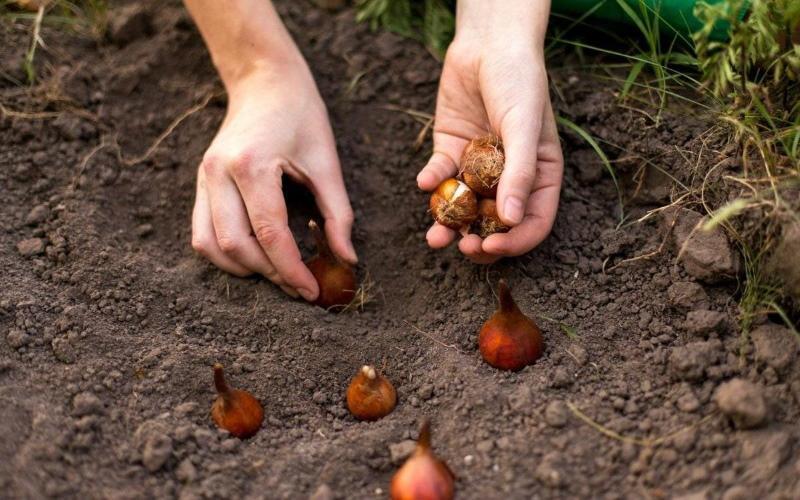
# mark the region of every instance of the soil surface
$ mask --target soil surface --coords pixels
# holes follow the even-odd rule
[[[41,33],[47,47],[37,53],[38,86],[26,88],[20,64],[30,40],[30,23],[0,23],[0,194],[0,498],[382,498],[425,417],[433,419],[433,448],[455,471],[458,498],[800,498],[800,374],[797,339],[783,327],[767,322],[743,340],[736,322],[736,295],[742,266],[725,234],[696,232],[703,207],[666,208],[679,192],[736,168],[698,110],[674,103],[654,125],[653,118],[618,103],[615,86],[568,68],[552,69],[553,97],[559,112],[605,140],[625,188],[625,223],[621,224],[617,189],[592,150],[575,134],[562,135],[567,165],[560,212],[551,237],[531,254],[486,268],[469,263],[454,248],[435,252],[425,245],[427,195],[416,190],[415,177],[431,148],[430,139],[414,149],[422,125],[398,108],[433,112],[440,64],[420,45],[355,23],[352,9],[332,13],[287,0],[277,6],[308,59],[329,109],[356,218],[355,243],[360,255],[359,276],[371,282],[371,301],[360,311],[335,314],[290,298],[261,278],[238,279],[219,271],[193,253],[189,243],[196,168],[225,112],[225,97],[198,33],[179,4],[129,7],[113,4],[111,33],[100,44],[46,24]],[[508,279],[520,308],[540,324],[547,344],[543,359],[517,373],[501,373],[480,361],[476,332],[496,306],[492,290],[500,276]],[[213,362],[225,363],[231,385],[252,391],[265,404],[264,428],[245,442],[217,430],[210,419]],[[364,363],[379,365],[397,387],[399,403],[393,414],[375,423],[358,422],[348,414],[343,397],[349,380]],[[308,257],[313,252],[305,224],[313,212],[313,199],[301,188],[287,185],[292,227]],[[150,147],[181,115],[185,117],[154,149]]]

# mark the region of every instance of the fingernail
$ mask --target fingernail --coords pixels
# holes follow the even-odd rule
[[[351,263],[353,264],[357,264],[358,262],[358,257],[352,242],[348,242],[348,252],[350,256]]]
[[[310,291],[306,289],[303,288],[299,288],[297,289],[300,294],[305,300],[310,302],[316,299],[316,296]]]
[[[512,196],[506,198],[504,206],[504,215],[508,222],[514,225],[518,224],[522,221],[523,215],[523,206],[520,199]]]
[[[299,296],[298,292],[292,288],[284,285],[280,286],[280,288],[286,293],[293,298],[298,298]]]

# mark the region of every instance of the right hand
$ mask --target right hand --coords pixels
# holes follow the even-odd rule
[[[308,301],[315,300],[319,292],[317,282],[305,264],[288,225],[287,209],[282,190],[282,175],[286,174],[310,189],[325,220],[325,230],[331,249],[345,261],[356,264],[357,257],[351,241],[353,214],[345,188],[332,132],[324,104],[305,62],[301,60],[279,66],[259,67],[228,86],[229,98],[227,114],[217,134],[204,156],[198,172],[197,191],[192,223],[192,247],[222,269],[238,276],[260,273],[295,298],[298,294]]]

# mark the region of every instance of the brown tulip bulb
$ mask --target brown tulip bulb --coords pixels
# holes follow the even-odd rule
[[[449,500],[454,498],[454,475],[446,464],[432,453],[430,446],[430,424],[427,420],[421,427],[416,449],[400,469],[396,472],[391,481],[390,492],[391,500]]]
[[[211,414],[213,419],[216,424],[242,440],[252,436],[260,429],[264,415],[263,408],[256,398],[246,391],[229,388],[225,381],[222,364],[216,363],[214,367],[214,381],[218,396],[212,405]]]
[[[329,310],[342,309],[351,303],[355,297],[357,288],[356,277],[352,267],[333,254],[321,230],[314,220],[309,221],[309,227],[315,239],[318,253],[307,262],[307,266],[319,285],[319,294],[315,304]]]
[[[474,139],[467,145],[462,155],[460,163],[460,174],[465,183],[473,190],[482,196],[495,199],[497,192],[497,186],[504,168],[505,158],[503,144],[497,136],[489,135]]]
[[[471,226],[473,232],[477,234],[482,238],[486,238],[492,234],[508,232],[510,228],[504,224],[499,217],[495,199],[481,199],[478,204],[478,216]]]
[[[498,290],[500,304],[498,309],[484,324],[479,333],[479,349],[484,360],[493,367],[504,370],[519,370],[528,365],[533,363],[542,355],[544,346],[543,339],[539,328],[532,320],[521,312],[515,303],[505,280],[500,280]]]
[[[434,219],[439,223],[451,229],[458,230],[471,224],[477,218],[477,198],[474,192],[464,183],[454,178],[450,178],[442,182],[431,195],[429,207]]]
[[[395,407],[397,399],[395,388],[387,378],[377,372],[373,366],[364,365],[352,380],[347,390],[347,405],[352,415],[361,420],[373,421],[381,418],[392,412]]]

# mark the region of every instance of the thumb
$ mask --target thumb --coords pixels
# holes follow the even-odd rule
[[[521,222],[524,216],[527,203],[535,182],[537,164],[537,149],[541,126],[541,114],[530,111],[527,107],[519,106],[511,111],[504,122],[501,131],[501,137],[503,141],[506,158],[505,166],[498,185],[497,200],[498,214],[504,223],[511,226],[515,226]]]

